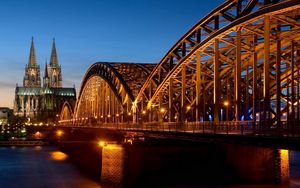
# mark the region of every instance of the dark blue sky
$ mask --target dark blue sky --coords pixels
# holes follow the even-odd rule
[[[0,64],[1,68],[0,77],[0,106],[7,106],[12,107],[14,94],[15,84],[22,85],[25,64],[28,63],[29,50],[31,37],[34,36],[37,61],[41,66],[41,75],[43,76],[45,60],[49,61],[51,50],[52,38],[55,37],[59,62],[62,66],[64,85],[70,87],[74,84],[79,89],[83,75],[89,66],[96,61],[117,61],[134,62],[157,63],[180,37],[184,34],[199,20],[225,0],[1,0],[0,5]]]

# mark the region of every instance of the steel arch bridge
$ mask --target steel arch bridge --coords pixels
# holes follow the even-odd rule
[[[72,119],[61,118],[61,122],[72,122],[77,124],[88,123],[110,123],[130,121],[135,121],[135,116],[132,115],[132,106],[136,96],[142,85],[151,72],[155,65],[151,64],[143,64],[108,62],[99,62],[92,65],[88,70],[84,76],[78,99],[75,106],[74,114]]]
[[[211,122],[219,124],[223,122],[266,122],[270,125],[280,125],[284,122],[298,123],[300,119],[300,75],[300,0],[228,0],[204,17],[179,39],[158,64],[108,63],[96,63],[89,68],[84,77],[79,96],[74,112],[74,118],[65,121],[79,124],[88,122],[107,123],[129,122],[133,123],[174,122]]]

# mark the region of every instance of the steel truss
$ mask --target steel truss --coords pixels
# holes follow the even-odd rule
[[[131,111],[133,102],[143,83],[149,75],[154,65],[148,64],[118,63],[99,62],[94,64],[89,68],[84,77],[78,99],[76,103],[74,116],[72,122],[77,124],[88,123],[92,124],[97,123],[113,123],[120,122],[135,121]]]
[[[134,123],[143,122],[192,122],[211,121],[218,123],[222,121],[238,121],[247,120],[255,122],[271,122],[275,125],[279,125],[282,121],[299,122],[300,118],[300,45],[299,41],[300,35],[300,2],[296,0],[236,0],[226,2],[215,9],[191,28],[169,51],[157,65],[152,65],[117,63],[97,63],[91,66],[84,77],[78,100],[76,105],[74,118],[77,122],[82,120],[86,121],[93,117],[103,117],[102,123],[130,121]],[[108,118],[122,114],[122,119]]]
[[[276,1],[266,1],[250,0],[248,1],[228,1],[217,8],[199,22],[175,44],[155,68],[137,96],[136,101],[139,112],[138,116],[145,121],[177,122],[196,121],[213,121],[217,123],[221,121],[238,121],[242,120],[263,121],[272,121],[279,124],[281,120],[299,120],[299,55],[299,33],[299,1],[294,0]],[[153,80],[158,83],[156,88]],[[146,119],[142,117],[149,113]]]

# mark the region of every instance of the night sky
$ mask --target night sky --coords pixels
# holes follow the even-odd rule
[[[83,75],[90,65],[98,61],[108,61],[146,63],[158,63],[165,54],[194,24],[225,0],[101,0],[5,0],[1,0],[0,5],[0,64],[1,68],[0,75],[0,106],[7,106],[12,108],[15,88],[16,84],[22,86],[25,66],[28,62],[31,37],[34,37],[37,62],[41,67],[41,77],[43,77],[45,61],[49,62],[53,37],[55,37],[59,63],[62,67],[64,87],[75,87],[79,90]]]

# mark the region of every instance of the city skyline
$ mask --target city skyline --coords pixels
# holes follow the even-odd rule
[[[34,37],[37,62],[43,70],[46,60],[49,62],[51,50],[52,39],[56,37],[58,60],[62,67],[64,87],[73,87],[74,84],[79,91],[81,80],[85,72],[90,65],[98,61],[112,61],[147,63],[158,63],[173,44],[193,25],[218,5],[224,1],[222,0],[212,2],[208,0],[199,2],[195,0],[190,0],[184,4],[180,1],[172,1],[168,0],[160,1],[138,1],[132,0],[124,2],[119,0],[111,1],[77,1],[45,1],[41,2],[33,0],[25,2],[14,0],[2,2],[0,10],[1,20],[3,30],[0,31],[0,37],[2,45],[0,45],[0,64],[1,68],[0,97],[0,106],[7,106],[12,108],[14,92],[16,84],[22,85],[24,72],[24,68],[28,61],[30,45],[32,36]]]

